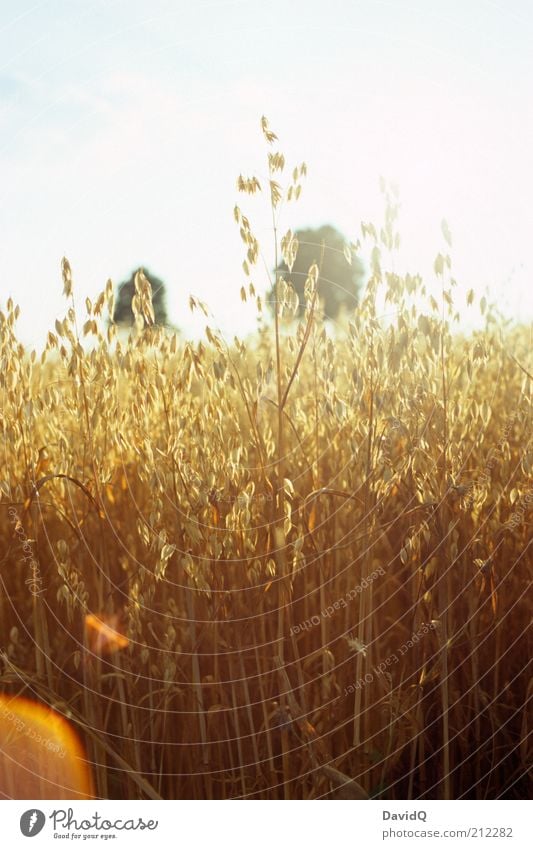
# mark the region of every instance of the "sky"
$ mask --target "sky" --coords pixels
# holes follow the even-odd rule
[[[272,236],[266,199],[239,197],[235,183],[239,173],[264,176],[266,151],[260,130],[260,116],[266,115],[290,166],[305,161],[309,172],[299,204],[285,209],[280,229],[334,224],[351,240],[359,237],[361,220],[380,222],[383,212],[379,177],[399,185],[402,263],[409,271],[423,273],[431,286],[433,257],[445,247],[439,224],[445,217],[453,234],[453,268],[461,313],[468,288],[490,296],[511,319],[530,321],[533,316],[532,205],[533,96],[533,4],[528,0],[330,0],[326,3],[313,0],[197,0],[0,0],[0,309],[10,294],[20,306],[19,335],[26,344],[40,346],[55,319],[65,315],[60,266],[63,254],[70,260],[79,303],[102,290],[108,277],[118,284],[141,264],[166,282],[171,319],[187,333],[196,334],[206,321],[192,318],[187,305],[191,292],[207,302],[212,312],[210,324],[231,335],[254,329],[255,309],[240,302],[242,247],[232,213],[236,200],[250,217],[272,267]],[[265,273],[253,276],[259,292],[267,286]]]

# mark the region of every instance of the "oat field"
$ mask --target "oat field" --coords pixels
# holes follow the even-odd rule
[[[532,472],[530,327],[508,327],[475,291],[459,300],[454,286],[451,241],[446,227],[434,270],[440,296],[431,295],[420,276],[395,273],[397,199],[385,185],[383,224],[363,223],[359,240],[372,257],[369,278],[357,309],[333,327],[321,316],[319,266],[309,268],[304,317],[290,285],[278,278],[275,317],[269,320],[259,285],[263,255],[292,264],[298,247],[293,233],[283,228],[306,175],[306,166],[288,168],[266,121],[262,122],[269,180],[241,176],[235,218],[243,243],[243,288],[227,295],[257,302],[259,332],[227,341],[211,322],[208,306],[191,297],[190,308],[205,313],[205,339],[192,342],[153,324],[150,285],[141,273],[136,278],[135,325],[126,339],[112,323],[114,287],[110,281],[97,298],[85,299],[66,258],[62,265],[66,315],[50,331],[44,353],[25,350],[16,337],[17,305],[0,304],[0,417],[2,464],[0,475],[0,691],[50,706],[67,719],[85,749],[95,796],[106,798],[408,799],[528,797],[531,761],[530,617]],[[271,244],[258,244],[248,206],[260,201],[271,205],[275,227]],[[485,329],[460,334],[463,316],[481,310]]]

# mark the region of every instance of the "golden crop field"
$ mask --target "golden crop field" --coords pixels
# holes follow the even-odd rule
[[[45,353],[26,351],[17,339],[15,304],[10,300],[0,312],[1,472],[0,690],[45,705],[67,719],[85,750],[95,796],[106,798],[414,799],[527,798],[531,763],[530,609],[532,477],[530,327],[510,328],[473,292],[461,303],[456,299],[448,241],[434,263],[441,296],[429,296],[420,277],[393,272],[397,225],[394,195],[387,190],[384,225],[362,224],[361,240],[371,251],[370,275],[358,307],[332,330],[320,311],[319,266],[310,267],[303,317],[290,284],[277,279],[278,310],[272,322],[263,316],[257,334],[229,342],[210,324],[202,343],[153,325],[150,285],[141,272],[136,277],[135,326],[125,339],[113,323],[113,284],[91,301],[76,289],[75,273],[63,259],[65,318],[50,329]],[[287,169],[267,122],[263,122],[270,186],[250,177],[238,179],[243,198],[235,214],[245,253],[244,287],[231,296],[259,302],[254,268],[262,256],[246,207],[255,193],[271,206],[275,222],[282,202],[297,198],[306,168]],[[298,248],[293,234],[275,230],[273,251],[290,265]],[[462,315],[482,307],[485,329],[460,335]],[[192,297],[191,308],[209,317],[208,307]],[[392,320],[379,318],[383,296]]]

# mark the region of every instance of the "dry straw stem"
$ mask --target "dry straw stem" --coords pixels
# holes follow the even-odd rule
[[[261,332],[229,342],[212,329],[204,342],[190,342],[152,323],[151,293],[140,275],[136,281],[135,326],[127,336],[113,326],[113,284],[85,302],[75,299],[72,269],[64,262],[65,316],[51,329],[43,355],[24,350],[15,333],[18,309],[12,301],[0,305],[0,429],[4,462],[0,474],[0,533],[5,543],[0,572],[1,686],[7,692],[21,683],[52,705],[63,705],[93,750],[96,795],[120,798],[314,798],[340,795],[343,784],[376,798],[519,798],[528,794],[529,607],[532,450],[530,328],[505,326],[494,307],[480,301],[486,326],[466,337],[451,331],[461,311],[478,309],[473,295],[465,306],[458,304],[446,246],[435,264],[439,299],[418,275],[398,274],[397,197],[385,186],[385,220],[361,225],[361,240],[370,258],[369,279],[357,309],[331,327],[320,315],[317,270],[310,270],[303,318],[290,285],[277,280],[278,304],[272,325],[263,317]],[[289,171],[268,123],[262,123],[267,149],[267,173],[239,181],[246,205],[265,199],[273,214],[274,250],[257,239],[246,210],[234,211],[245,253],[246,298],[259,300],[261,271],[297,250],[292,232],[280,227],[288,205],[300,194],[305,165]],[[86,615],[122,623],[125,647],[113,655],[87,657],[84,626]],[[406,643],[423,622],[436,626],[382,675],[354,692],[353,684]],[[294,625],[314,619],[379,568],[386,573],[314,627],[291,632]],[[16,510],[40,570],[43,592],[37,599],[29,592],[30,565],[10,509]],[[383,298],[390,318],[379,317]],[[194,297],[191,306],[210,314]]]

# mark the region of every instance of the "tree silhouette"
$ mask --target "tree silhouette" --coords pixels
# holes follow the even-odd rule
[[[131,273],[130,279],[119,284],[114,313],[114,321],[118,324],[124,326],[132,326],[134,322],[134,317],[132,309],[132,300],[135,293],[135,275],[142,269],[137,269]],[[166,290],[163,281],[153,275],[145,268],[143,268],[144,275],[151,285],[152,291],[152,302],[155,318],[155,325],[169,326],[166,304]]]
[[[324,305],[324,313],[327,318],[336,319],[342,308],[353,310],[358,304],[358,293],[364,274],[364,268],[360,259],[350,249],[351,265],[346,256],[346,240],[336,228],[330,225],[325,225],[319,228],[299,229],[295,234],[299,244],[297,254],[291,272],[285,262],[280,263],[276,270],[277,277],[281,276],[292,285],[299,298],[299,306],[298,315],[303,315],[305,308],[304,288],[311,264],[316,263],[320,270],[318,281],[318,294]],[[271,288],[267,299],[270,309],[274,311],[276,300],[274,287]]]

